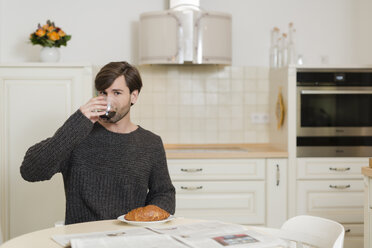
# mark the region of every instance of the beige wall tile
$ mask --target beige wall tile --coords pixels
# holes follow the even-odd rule
[[[167,117],[167,113],[166,108],[167,105],[163,104],[157,104],[159,105],[154,105],[153,108],[153,114],[154,118],[158,119],[159,118],[164,119],[162,120],[166,121],[165,118]]]
[[[235,93],[237,92],[231,92],[231,96],[230,99],[231,99],[230,101],[231,105],[243,105],[244,103],[244,96],[243,92]]]
[[[218,94],[216,93],[211,93],[207,92],[206,94],[205,92],[206,101],[206,105],[214,105],[218,104]]]
[[[232,79],[231,82],[231,91],[234,92],[240,93],[244,91],[244,82],[243,78],[239,78],[241,79]]]
[[[216,119],[206,119],[205,124],[205,130],[208,132],[212,132],[213,130],[213,133],[217,133],[219,125],[217,117]]]
[[[226,92],[219,92],[218,95],[218,104],[221,105],[229,105],[231,102],[231,95],[229,91],[224,91]]]
[[[253,93],[245,93],[244,96],[244,104],[249,105],[256,105],[257,103],[257,97],[258,99],[257,93],[251,92]]]
[[[179,108],[179,116],[181,121],[185,119],[188,119],[193,118],[193,106],[189,105],[180,105]]]
[[[245,74],[245,72],[244,67],[230,67],[231,71],[231,78],[234,79],[239,79],[239,80],[244,78]]]
[[[268,124],[257,124],[251,123],[251,113],[268,113],[268,94],[269,84],[268,77],[269,69],[264,67],[242,67],[209,65],[203,66],[180,65],[178,66],[140,66],[144,86],[141,92],[140,97],[136,105],[132,110],[132,119],[145,128],[162,136],[164,143],[243,143],[268,142]]]
[[[231,140],[231,132],[227,131],[221,131],[221,129],[218,133],[218,143],[231,143],[226,141],[229,141]]]
[[[188,79],[182,79],[178,80],[179,87],[178,87],[180,92],[182,93],[187,92],[191,92],[192,90],[192,82],[191,78],[186,78]]]
[[[231,131],[234,132],[239,132],[241,135],[244,130],[244,122],[243,118],[232,118],[231,121]]]
[[[198,93],[204,93],[205,91],[206,85],[205,80],[201,79],[192,79],[191,82],[191,91],[195,93],[197,92]]]
[[[255,92],[257,89],[257,80],[255,79],[245,79],[244,84],[244,91],[247,92]]]
[[[234,118],[243,118],[244,112],[243,108],[244,109],[243,105],[232,105],[231,108],[231,117]]]
[[[209,78],[208,80],[207,78],[205,82],[206,86],[206,91],[207,93],[211,93],[218,92],[218,80],[215,78]]]
[[[205,103],[205,94],[203,93],[192,93],[192,104],[194,105],[198,105],[198,106],[206,104]]]
[[[268,79],[269,75],[269,68],[267,67],[257,67],[256,74],[258,79]]]
[[[182,105],[192,105],[193,103],[193,94],[188,92],[180,92],[179,104]]]
[[[257,82],[257,91],[266,92],[270,91],[269,90],[269,80],[267,79],[258,79]]]
[[[167,120],[178,119],[180,115],[179,110],[179,105],[177,104],[168,104],[165,106],[166,112],[166,116]]]
[[[257,67],[246,67],[244,70],[244,77],[247,79],[255,79],[257,76]]]
[[[167,97],[165,97],[165,93],[163,92],[159,93],[161,92],[153,92],[153,97],[152,101],[153,99],[153,104],[156,105],[161,104],[159,105],[166,104],[167,104]]]
[[[218,92],[223,92],[221,93],[229,92],[231,91],[230,86],[230,79],[219,79],[218,82]]]
[[[166,120],[166,124],[167,132],[173,132],[171,133],[178,132],[179,132],[179,120],[177,119],[169,118]]]
[[[193,117],[196,118],[200,119],[205,120],[206,112],[206,107],[202,105],[194,105],[192,109],[193,113]]]

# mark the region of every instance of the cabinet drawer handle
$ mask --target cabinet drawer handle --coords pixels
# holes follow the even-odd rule
[[[279,186],[280,180],[280,169],[278,164],[276,164],[277,169],[276,172],[276,186]]]
[[[349,171],[350,169],[350,167],[342,168],[336,168],[330,167],[329,170],[334,171]]]
[[[329,185],[330,188],[337,189],[343,189],[350,188],[351,187],[350,183],[349,185]]]
[[[346,228],[345,233],[350,233],[351,231],[351,229],[347,229]]]
[[[203,169],[202,168],[188,169],[181,168],[181,171],[184,172],[201,172]]]
[[[181,186],[181,189],[186,190],[198,190],[203,188],[203,186],[189,187]]]

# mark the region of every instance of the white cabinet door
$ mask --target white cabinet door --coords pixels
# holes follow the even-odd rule
[[[360,180],[334,180],[312,181],[308,180],[306,181],[297,181],[297,214],[302,214],[313,215],[322,217],[332,219],[341,223],[363,223],[363,182]]]
[[[363,248],[363,224],[343,224],[345,230],[344,247],[345,248]]]
[[[280,228],[287,219],[287,159],[267,159],[267,176],[266,180],[267,190],[266,200],[267,214],[267,221],[266,226],[271,227]]]
[[[368,166],[368,158],[301,158],[297,160],[298,175],[297,178],[300,179],[362,179],[361,168],[367,166]]]
[[[176,188],[176,215],[190,218],[203,219],[212,219],[236,223],[243,224],[265,224],[265,186],[264,181],[236,181],[232,182],[216,181],[178,181],[173,183]]]
[[[52,135],[77,108],[87,101],[87,94],[92,95],[91,67],[63,68],[48,67],[44,68],[36,67],[0,68],[0,113],[1,119],[0,130],[1,138],[0,143],[1,195],[2,213],[1,217],[3,230],[6,239],[12,238],[25,233],[53,226],[55,221],[64,220],[65,208],[65,202],[64,189],[61,175],[57,174],[49,181],[34,183],[27,182],[20,176],[20,166],[26,151],[30,146]]]
[[[168,159],[168,166],[172,180],[233,180],[256,179],[265,179],[265,159]]]

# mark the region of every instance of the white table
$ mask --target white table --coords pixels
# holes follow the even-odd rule
[[[134,228],[139,226],[129,225],[120,221],[116,220],[106,220],[102,221],[98,221],[75,224],[51,228],[41,230],[22,235],[18,237],[12,239],[4,243],[0,248],[21,248],[25,247],[50,248],[61,248],[61,246],[54,241],[51,237],[54,235],[59,235],[72,234],[94,232],[100,232],[112,230],[117,230],[129,228]],[[189,219],[181,218],[176,218],[168,223],[158,224],[163,227],[177,225],[196,223],[204,220]]]

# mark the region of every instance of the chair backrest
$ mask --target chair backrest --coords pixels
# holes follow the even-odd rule
[[[281,237],[283,238],[294,241],[299,244],[304,244],[321,248],[343,248],[344,236],[345,233],[344,228],[341,224],[331,220],[319,217],[303,215],[294,217],[288,220],[282,225],[281,229],[282,233],[284,233],[286,237]]]

